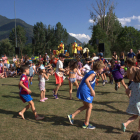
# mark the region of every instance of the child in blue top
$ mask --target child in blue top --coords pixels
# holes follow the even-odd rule
[[[82,111],[86,109],[86,116],[85,121],[82,127],[88,129],[95,129],[95,127],[90,124],[89,125],[90,114],[91,116],[92,104],[93,99],[95,96],[95,92],[94,90],[96,78],[96,73],[102,73],[105,66],[102,61],[99,61],[95,62],[93,66],[93,70],[89,71],[84,77],[82,80],[82,81],[78,89],[77,94],[77,98],[78,98],[83,101],[83,106],[79,108],[76,112],[70,115],[68,115],[69,120],[71,124],[73,124],[75,116]]]

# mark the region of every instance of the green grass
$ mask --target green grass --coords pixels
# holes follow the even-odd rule
[[[90,123],[97,127],[95,130],[86,130],[81,128],[85,118],[85,111],[82,112],[75,117],[74,125],[70,125],[68,120],[67,115],[72,113],[83,104],[76,98],[76,90],[74,86],[73,95],[74,100],[69,100],[69,91],[68,80],[65,80],[64,85],[60,88],[59,92],[59,100],[55,100],[52,95],[52,91],[55,87],[55,81],[54,77],[50,77],[50,80],[46,84],[46,89],[49,89],[49,92],[46,92],[46,97],[50,98],[44,103],[39,102],[40,97],[40,93],[38,85],[37,76],[33,79],[33,85],[29,87],[32,91],[31,95],[35,104],[36,109],[39,115],[45,116],[45,119],[41,121],[36,121],[32,112],[30,108],[26,113],[25,111],[25,116],[26,120],[22,120],[20,116],[18,116],[18,112],[24,108],[27,103],[24,104],[19,98],[19,92],[18,87],[19,77],[17,78],[0,79],[0,140],[40,140],[49,139],[54,140],[71,139],[78,140],[76,139],[85,140],[128,140],[134,131],[137,131],[138,125],[138,120],[137,120],[129,125],[125,133],[121,131],[121,123],[126,121],[130,116],[125,113],[128,105],[128,98],[125,94],[125,91],[121,84],[121,88],[117,91],[114,90],[114,85],[106,84],[103,88],[101,81],[95,90],[96,92],[96,96],[93,102],[93,109],[91,114]],[[125,81],[126,83],[129,81]]]

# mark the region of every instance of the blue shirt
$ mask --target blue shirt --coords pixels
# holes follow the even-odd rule
[[[135,54],[134,52],[130,53],[128,55],[129,58],[134,58]]]

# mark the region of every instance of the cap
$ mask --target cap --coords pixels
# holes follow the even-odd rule
[[[39,68],[42,70],[45,69],[45,68],[42,64]]]
[[[99,56],[103,57],[103,53],[99,53]]]
[[[65,58],[66,56],[62,53],[58,56],[61,57]]]

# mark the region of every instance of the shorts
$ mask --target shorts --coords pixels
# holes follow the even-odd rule
[[[128,86],[133,82],[134,81],[129,81]]]
[[[22,100],[25,104],[25,102],[29,102],[30,101],[34,99],[30,96],[32,95],[26,94],[20,94],[21,101]]]
[[[115,80],[116,83],[122,81],[124,79],[122,78],[118,79]]]
[[[73,83],[76,81],[76,78],[69,78],[69,80],[72,84]]]
[[[55,72],[55,74],[56,84],[60,84],[63,83],[63,77],[58,76]]]

